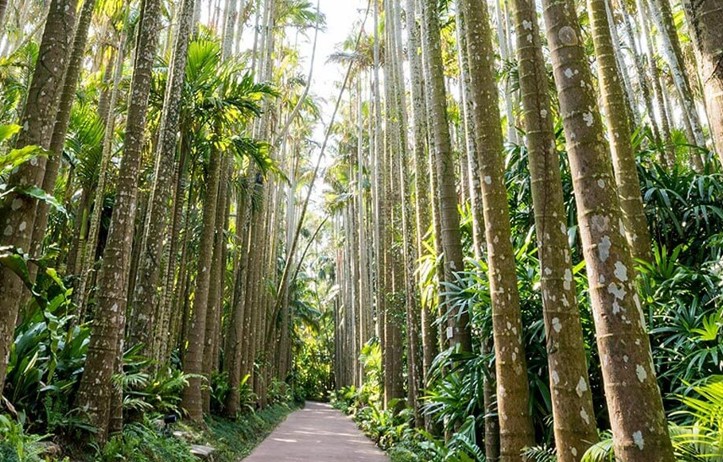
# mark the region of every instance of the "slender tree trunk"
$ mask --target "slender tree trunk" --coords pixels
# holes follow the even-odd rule
[[[642,199],[636,163],[631,140],[632,133],[627,114],[624,93],[618,73],[614,55],[614,46],[611,38],[606,7],[606,0],[587,0],[588,12],[592,25],[592,33],[597,61],[598,76],[603,108],[606,116],[616,183],[627,239],[634,258],[651,262],[652,254],[650,236]]]
[[[624,44],[621,40],[619,35],[617,26],[613,12],[613,7],[610,0],[605,0],[606,11],[610,28],[610,33],[613,45],[613,52],[614,52],[617,70],[622,79],[622,84],[625,92],[626,108],[628,114],[628,118],[633,129],[641,125],[640,115],[637,109],[637,99],[633,89],[627,64],[624,59],[622,48]]]
[[[181,96],[185,80],[185,70],[188,52],[188,46],[193,28],[192,20],[195,0],[184,0],[180,10],[171,64],[169,68],[157,146],[153,185],[145,221],[143,238],[141,242],[141,251],[132,304],[134,315],[130,331],[131,342],[144,344],[144,351],[148,353],[152,345],[154,317],[159,301],[159,282],[161,274],[161,259],[163,252],[163,240],[167,233],[169,210],[169,204],[176,161],[177,134],[179,127]]]
[[[668,168],[672,168],[675,164],[675,149],[672,142],[669,120],[668,116],[664,103],[664,96],[662,87],[660,83],[660,73],[655,58],[653,43],[653,38],[650,30],[646,5],[646,0],[636,0],[639,26],[642,32],[646,46],[645,51],[650,75],[649,77],[653,87],[655,101],[660,118],[660,127],[663,146],[660,154],[661,160]],[[655,114],[651,114],[652,119]]]
[[[679,37],[674,22],[669,0],[649,0],[649,7],[656,25],[659,30],[663,46],[663,51],[669,66],[676,87],[680,95],[685,119],[689,121],[690,143],[700,147],[705,147],[705,138],[693,95],[692,88],[685,68],[683,55]],[[701,159],[697,152],[693,152],[691,161],[694,167],[702,169]]]
[[[190,311],[187,307],[190,297],[189,293],[190,279],[190,263],[188,259],[189,245],[191,238],[192,229],[195,222],[195,212],[194,208],[196,188],[194,183],[195,171],[195,166],[192,166],[189,176],[190,182],[188,191],[185,218],[179,267],[178,274],[178,282],[179,286],[174,295],[171,306],[176,314],[177,329],[173,330],[176,334],[174,345],[180,345],[179,353],[182,363],[186,351],[184,345],[187,338],[187,327],[190,323],[189,318]]]
[[[409,58],[411,74],[411,113],[413,161],[414,174],[413,179],[413,186],[415,191],[416,245],[417,255],[422,256],[427,252],[424,242],[432,223],[429,177],[430,173],[427,146],[426,107],[424,89],[424,79],[420,51],[420,30],[417,20],[417,13],[414,0],[406,0],[406,12],[408,36],[408,43],[407,50],[415,50],[409,53]],[[432,303],[422,303],[421,310],[422,367],[421,377],[423,389],[428,379],[429,371],[437,350],[436,346],[437,342],[433,322]],[[425,424],[427,428],[431,429],[431,423],[429,417],[425,415]]]
[[[110,415],[111,397],[113,390],[111,378],[115,370],[118,356],[119,338],[124,331],[128,288],[128,276],[137,203],[138,181],[146,124],[146,119],[153,65],[157,46],[161,9],[160,0],[145,0],[140,26],[125,137],[125,149],[119,172],[116,199],[104,255],[102,272],[98,284],[97,308],[85,367],[76,401],[77,406],[85,409],[92,424],[98,428],[97,437],[103,442],[107,437]]]
[[[81,70],[81,63],[85,53],[89,28],[91,22],[96,0],[86,0],[83,5],[78,22],[67,70],[64,81],[53,132],[49,148],[50,154],[47,163],[42,185],[43,190],[50,193],[54,190],[61,162],[62,152],[66,137],[73,103],[75,97]],[[32,239],[34,256],[39,256],[47,227],[48,221],[49,207],[47,203],[40,201],[37,205],[35,222]],[[0,12],[0,25],[2,21]]]
[[[364,172],[365,168],[364,151],[364,129],[363,122],[364,118],[363,103],[363,86],[360,81],[357,112],[358,124],[357,135],[358,139],[356,175],[357,183],[357,193],[356,197],[359,229],[357,245],[359,256],[360,277],[359,282],[359,297],[361,344],[366,344],[372,337],[372,321],[371,304],[372,300],[370,288],[371,284],[366,221],[366,200],[364,184]],[[359,367],[364,368],[360,361]]]
[[[500,418],[500,461],[519,460],[521,449],[534,443],[534,433],[528,407],[529,392],[526,378],[527,371],[524,349],[514,253],[511,241],[510,221],[503,175],[503,142],[499,120],[498,101],[492,57],[491,33],[486,9],[483,4],[460,0],[460,7],[467,20],[467,51],[470,61],[470,77],[476,134],[476,144],[479,151],[482,199],[484,204],[489,276],[493,315],[493,329],[496,357],[497,400]]]
[[[588,377],[585,349],[572,271],[571,254],[567,239],[566,217],[558,154],[556,146],[553,118],[548,95],[549,88],[534,0],[514,0],[519,75],[524,124],[527,140],[537,239],[540,258],[544,316],[550,378],[550,386],[554,420],[554,430],[558,461],[563,462],[578,462],[588,448],[597,440],[596,423]]]
[[[634,62],[638,82],[641,94],[649,120],[655,144],[659,146],[663,143],[660,132],[660,128],[656,119],[653,106],[653,100],[644,67],[643,57],[633,32],[630,16],[627,10],[627,4],[618,5],[617,10],[621,12],[622,16],[625,34],[628,42],[628,46]],[[618,0],[622,3],[623,0]]]
[[[90,196],[90,188],[82,187],[80,196],[73,221],[74,225],[72,234],[70,238],[70,247],[66,259],[66,273],[72,275],[77,275],[79,266],[79,258],[85,238],[86,226],[88,219]]]
[[[176,286],[176,279],[179,244],[183,246],[181,242],[183,215],[185,188],[187,173],[187,163],[191,153],[188,140],[182,138],[179,142],[180,157],[175,176],[175,184],[172,202],[173,208],[170,230],[170,235],[166,257],[167,265],[164,277],[164,285],[158,306],[157,312],[161,318],[156,330],[156,337],[155,342],[157,353],[156,359],[160,365],[167,364],[171,349],[171,336],[173,320],[172,303],[174,290]]]
[[[590,292],[608,409],[612,428],[615,456],[622,461],[674,461],[673,454],[660,393],[656,381],[649,342],[634,279],[633,261],[627,244],[618,199],[613,187],[614,178],[607,145],[603,136],[604,130],[596,102],[596,97],[573,2],[568,0],[543,0],[544,16],[570,161],[580,229],[590,288]]]
[[[0,0],[0,31],[3,31],[5,28],[5,22],[8,3],[8,0]],[[0,35],[4,35],[5,34],[0,34]]]
[[[58,107],[58,96],[62,90],[71,38],[73,34],[77,0],[52,0],[31,81],[21,119],[23,127],[17,137],[16,148],[34,145],[45,148],[49,147]],[[46,165],[45,158],[35,158],[21,165],[6,181],[6,191],[17,190],[7,193],[0,205],[0,245],[9,246],[26,252],[31,250],[37,200],[21,192],[23,188],[41,187]],[[12,342],[20,301],[25,299],[23,280],[7,267],[1,266],[0,271],[0,390],[4,383],[9,349]]]
[[[206,182],[207,187],[203,211],[203,221],[198,259],[198,271],[190,323],[187,340],[187,347],[184,357],[184,373],[195,375],[189,379],[189,384],[182,393],[182,404],[188,413],[190,419],[196,422],[203,421],[203,405],[201,375],[205,369],[203,365],[208,306],[211,272],[215,239],[215,233],[217,206],[222,167],[222,154],[216,149],[212,149]]]
[[[115,51],[111,51],[103,72],[103,85],[98,98],[97,108],[97,112],[104,125],[107,125],[110,114],[110,109],[109,105],[113,83],[114,71],[114,65],[119,49],[115,49]]]
[[[247,246],[249,231],[250,211],[249,203],[251,198],[244,194],[237,202],[237,214],[242,215],[237,221],[237,238],[239,242],[238,248],[240,253],[235,283],[236,287],[233,306],[229,323],[229,337],[227,341],[228,347],[225,352],[228,363],[227,369],[229,376],[229,391],[225,404],[225,412],[227,416],[233,418],[238,414],[240,406],[240,386],[242,378],[242,342],[244,334],[245,296],[247,289],[244,284],[249,264],[249,252]],[[243,229],[238,226],[243,225]]]
[[[509,45],[509,34],[507,20],[507,16],[506,0],[494,0],[498,43],[500,58],[503,62],[507,62],[510,57],[514,52]],[[509,79],[504,79],[503,85],[504,89],[505,124],[507,140],[511,143],[518,144],[519,142],[515,125],[515,119],[513,109],[515,101],[510,86]],[[502,7],[502,2],[505,2],[505,8]]]
[[[723,165],[723,26],[723,4],[717,0],[690,0],[690,28],[699,51],[704,94],[711,132],[714,146]]]
[[[101,225],[109,165],[113,152],[113,143],[115,131],[115,118],[113,113],[117,104],[120,88],[120,83],[122,76],[124,56],[124,47],[127,35],[123,32],[119,44],[119,48],[114,65],[114,78],[109,105],[109,116],[107,120],[104,133],[103,146],[100,163],[98,170],[98,181],[93,202],[94,206],[90,218],[90,226],[87,236],[81,231],[79,247],[77,254],[80,264],[76,266],[78,279],[75,286],[74,296],[77,303],[81,319],[86,310],[88,293],[87,286],[95,262],[98,239]]]
[[[209,290],[208,294],[205,342],[203,356],[203,371],[210,384],[211,374],[217,370],[215,347],[216,336],[220,328],[220,317],[222,309],[222,297],[219,296],[223,289],[225,263],[223,259],[225,243],[224,226],[226,207],[226,197],[228,193],[228,186],[227,182],[229,159],[225,154],[222,160],[221,175],[215,217],[215,227],[213,254],[211,262]],[[210,414],[210,387],[202,389],[204,413]]]
[[[466,21],[459,9],[457,15],[458,24],[457,29],[457,38],[461,52],[459,54],[461,86],[462,94],[462,120],[464,127],[465,146],[467,165],[462,167],[461,171],[468,171],[469,195],[472,217],[472,232],[474,253],[475,259],[480,260],[484,257],[482,249],[485,244],[484,209],[480,180],[478,175],[479,169],[476,144],[473,112],[474,108],[471,90],[470,69],[468,54],[463,51],[467,49],[466,33]]]
[[[435,5],[423,3],[422,44],[429,105],[428,109],[432,122],[430,127],[437,173],[437,187],[439,191],[439,209],[441,225],[441,240],[444,257],[444,279],[451,283],[456,282],[456,272],[464,270],[464,264],[462,251],[456,188],[454,157],[451,146],[446,104],[446,95],[444,83],[438,15]],[[450,309],[447,337],[451,344],[457,346],[463,351],[471,351],[471,338],[468,313],[461,313]]]
[[[471,89],[469,55],[465,52],[467,48],[467,38],[466,21],[462,12],[458,10],[458,23],[457,32],[459,47],[463,52],[459,53],[460,66],[463,84],[462,89],[467,157],[467,168],[469,172],[470,196],[472,219],[474,256],[476,260],[482,261],[486,241],[485,237],[484,208],[480,179],[478,175],[479,169],[478,151],[475,138],[474,113],[474,107]],[[499,422],[497,415],[496,404],[494,371],[490,368],[484,376],[483,392],[484,414],[484,442],[486,459],[493,462],[499,458],[500,445]],[[491,337],[481,338],[480,347],[480,353],[486,355],[494,348]]]

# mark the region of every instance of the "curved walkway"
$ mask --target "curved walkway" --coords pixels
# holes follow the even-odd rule
[[[244,462],[340,462],[388,462],[389,458],[370,440],[359,430],[351,419],[327,404],[312,402],[307,402],[305,408],[293,413],[246,458]]]

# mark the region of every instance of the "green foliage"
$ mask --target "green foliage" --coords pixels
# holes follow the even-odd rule
[[[556,462],[557,460],[556,450],[553,448],[542,446],[538,446],[526,449],[523,453],[524,457],[531,462]]]
[[[0,149],[0,177],[4,176],[25,162],[41,157],[47,156],[47,152],[38,146],[26,146],[19,149],[10,149],[4,152]],[[14,124],[0,124],[0,147],[4,144],[9,143],[13,136],[20,132],[21,126]],[[7,195],[10,191],[3,191],[0,195],[0,200]]]
[[[193,462],[197,460],[190,452],[190,446],[182,440],[168,436],[154,429],[154,423],[146,418],[142,423],[132,423],[125,426],[121,435],[115,436],[105,445],[96,458],[97,462],[113,462],[118,461],[141,462],[166,462],[170,461],[187,462]]]
[[[718,263],[711,261],[696,267],[690,267],[682,262],[686,247],[681,245],[671,250],[661,247],[654,248],[654,260],[649,263],[642,263],[640,269],[644,295],[653,337],[653,354],[663,388],[671,393],[683,393],[689,383],[698,381],[711,375],[723,373],[721,362],[723,358],[723,306],[720,291],[723,286],[723,272]]]
[[[267,397],[268,401],[272,404],[277,403],[286,403],[291,402],[293,398],[291,389],[287,383],[278,379],[274,377],[272,379],[267,392]]]
[[[40,442],[45,438],[38,435],[25,433],[22,424],[13,421],[5,415],[0,414],[0,460],[7,462],[42,462],[42,457],[43,448]]]
[[[712,257],[712,253],[720,250],[720,245],[711,247],[705,243],[712,235],[719,232],[723,227],[723,174],[719,173],[697,173],[681,167],[667,170],[657,165],[647,168],[639,167],[643,197],[652,235],[659,245],[672,249],[685,244],[684,262],[690,265],[695,261],[700,262]]]
[[[409,430],[410,412],[407,408],[401,412],[396,413],[392,410],[396,408],[396,403],[390,403],[388,409],[382,409],[379,403],[372,402],[368,405],[360,408],[354,417],[360,428],[369,436],[383,449],[387,449],[398,443],[405,437]]]
[[[123,410],[138,413],[156,412],[160,413],[181,415],[180,403],[182,390],[188,385],[188,380],[191,376],[174,367],[163,367],[153,374],[147,372],[150,361],[134,354],[140,349],[138,345],[124,354],[124,374],[115,377],[116,382],[123,388]]]
[[[270,84],[255,82],[254,76],[245,70],[245,63],[238,59],[222,59],[220,42],[210,37],[201,36],[189,44],[186,74],[182,96],[180,117],[182,132],[181,143],[190,147],[195,155],[207,157],[210,149],[220,149],[231,153],[237,162],[242,163],[250,161],[256,165],[262,173],[281,173],[275,162],[271,159],[268,143],[238,135],[252,119],[261,115],[263,99],[278,96],[277,92]],[[150,102],[159,113],[162,109],[167,72],[155,73]]]
[[[683,424],[674,428],[672,433],[676,450],[684,460],[698,460],[723,461],[723,376],[718,375],[693,388],[694,396],[680,396],[679,399],[686,408],[672,417],[682,417]]]
[[[218,462],[235,462],[249,454],[290,412],[296,410],[296,406],[286,403],[279,403],[270,405],[259,411],[248,411],[243,413],[234,421],[213,417],[206,420],[208,431],[199,436],[195,442],[209,444],[219,450],[219,457]]]
[[[612,435],[609,431],[600,433],[600,440],[589,448],[582,457],[581,462],[611,462],[615,461],[612,443]]]
[[[334,321],[334,312],[329,309],[338,290],[332,285],[333,267],[328,258],[320,257],[311,260],[290,284],[289,307],[292,320],[292,338],[293,362],[290,380],[295,401],[309,400],[324,401],[333,387],[332,369],[334,345],[333,331]]]
[[[17,326],[15,340],[11,346],[4,394],[13,404],[16,410],[33,430],[52,431],[62,428],[66,431],[84,427],[70,410],[70,402],[82,373],[89,340],[89,328],[85,325],[78,325],[75,318],[70,312],[72,305],[69,299],[70,292],[62,284],[52,271],[39,275],[35,288],[36,297],[21,318],[21,323]]]
[[[469,416],[481,416],[485,415],[483,395],[484,380],[489,374],[489,357],[471,353],[460,353],[453,350],[447,350],[436,357],[430,373],[432,384],[427,391],[423,408],[425,414],[444,427],[446,431],[454,432],[461,425],[483,425],[482,419],[469,421]]]

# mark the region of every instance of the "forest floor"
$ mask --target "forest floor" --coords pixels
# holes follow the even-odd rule
[[[300,462],[304,461],[327,462],[386,462],[390,459],[370,440],[360,431],[352,420],[328,404],[312,402],[307,402],[305,408],[294,412],[267,438],[243,462]]]

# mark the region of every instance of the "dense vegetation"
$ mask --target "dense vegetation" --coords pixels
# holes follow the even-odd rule
[[[337,88],[315,88],[317,42],[326,22],[320,5],[305,0],[0,0],[0,460],[190,460],[189,443],[211,443],[228,462],[244,455],[303,399],[331,400],[396,460],[473,461],[723,461],[723,34],[723,11],[718,0],[385,0],[349,5],[349,36],[329,59],[344,72]]]

